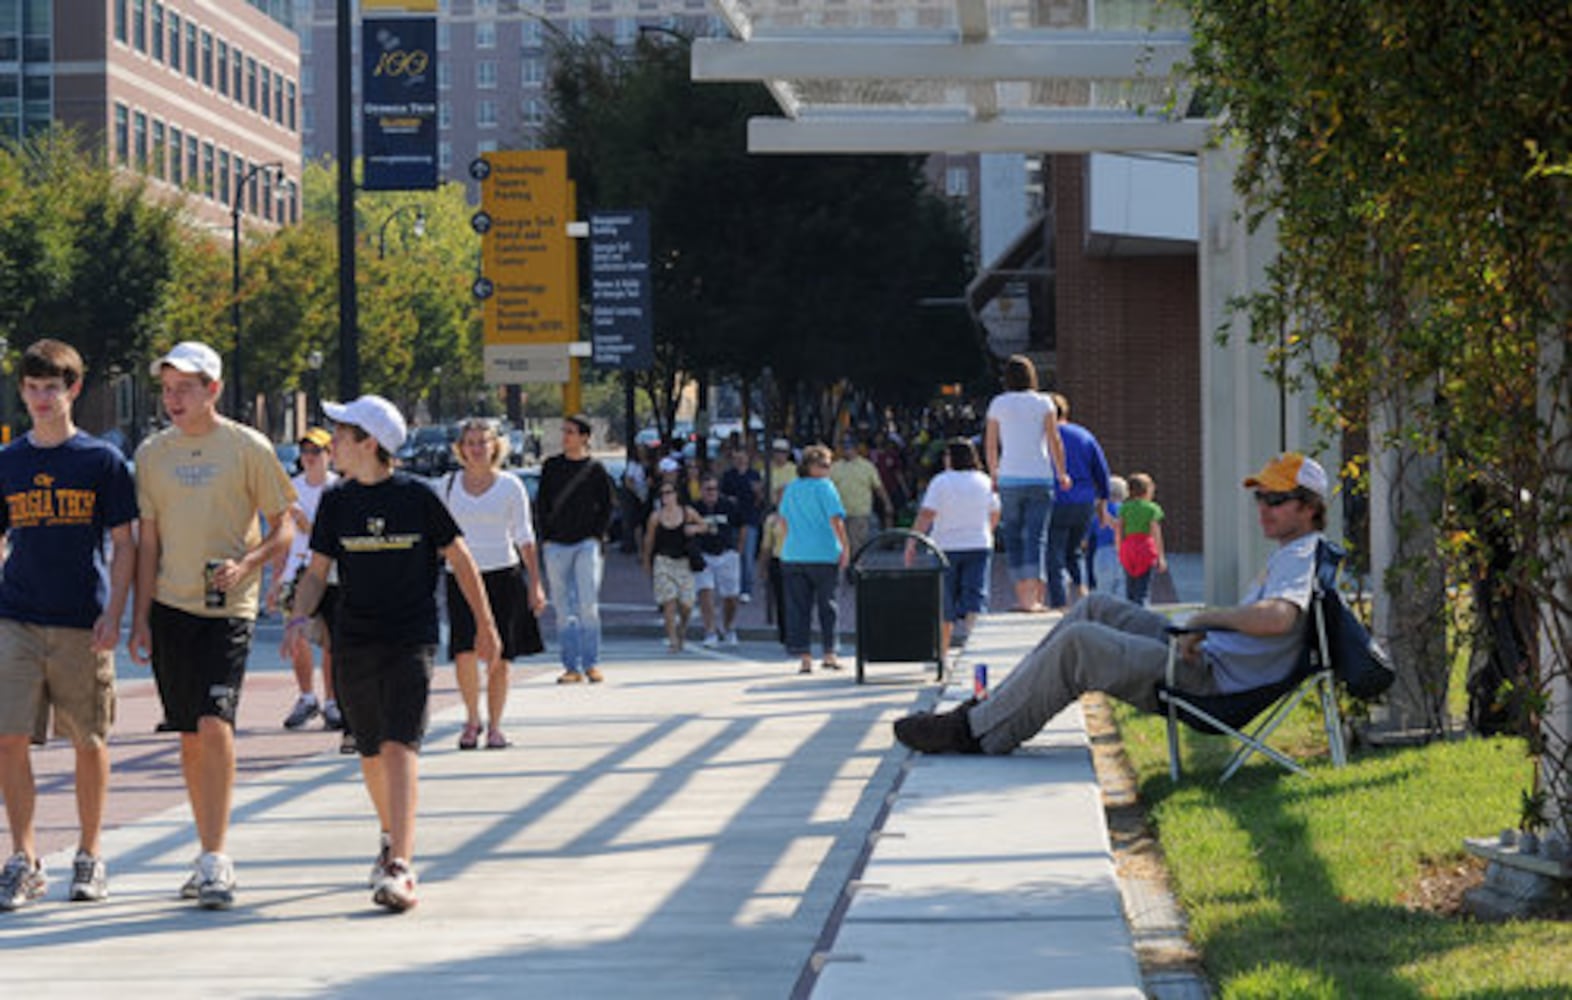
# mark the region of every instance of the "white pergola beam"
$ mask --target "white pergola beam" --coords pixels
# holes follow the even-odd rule
[[[1112,152],[1197,152],[1205,146],[1213,123],[1206,120],[1166,121],[1133,117],[1084,120],[1047,121],[1001,117],[985,121],[938,120],[890,115],[855,119],[811,119],[753,118],[748,123],[748,152],[766,154],[926,154],[944,152],[1009,153],[1080,153],[1089,150]]]
[[[1186,36],[1166,36],[1143,41],[1131,36],[1070,38],[1060,34],[1038,40],[995,40],[970,44],[931,40],[775,39],[697,39],[692,46],[691,75],[695,81],[840,80],[952,80],[989,82],[1084,78],[1094,79],[1163,78],[1189,57],[1190,43]]]

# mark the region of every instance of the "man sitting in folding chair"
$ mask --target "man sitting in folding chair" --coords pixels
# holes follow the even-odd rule
[[[898,741],[919,752],[1008,754],[1086,691],[1102,691],[1149,713],[1163,711],[1157,692],[1167,679],[1170,619],[1110,595],[1091,595],[1077,603],[984,701],[969,701],[947,714],[920,713],[898,720],[893,726]],[[1300,453],[1285,453],[1243,481],[1244,488],[1253,489],[1261,530],[1280,545],[1238,606],[1200,609],[1185,624],[1196,631],[1182,637],[1172,688],[1199,694],[1224,694],[1253,689],[1287,678],[1299,668],[1306,631],[1303,625],[1314,591],[1317,546],[1325,523],[1328,480],[1323,467]]]

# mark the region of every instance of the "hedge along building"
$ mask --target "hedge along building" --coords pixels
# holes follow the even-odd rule
[[[1115,469],[1152,472],[1169,515],[1169,548],[1204,551],[1207,602],[1232,602],[1269,554],[1239,476],[1280,448],[1315,449],[1307,396],[1286,393],[1269,377],[1266,351],[1250,343],[1245,318],[1231,315],[1229,301],[1259,286],[1275,243],[1270,227],[1248,232],[1232,187],[1234,153],[1210,146],[1216,122],[1191,115],[1188,86],[1179,70],[1191,47],[1184,12],[1152,0],[942,0],[896,5],[874,0],[715,0],[734,37],[695,41],[692,68],[696,81],[763,81],[786,116],[749,122],[749,150],[772,155],[823,153],[981,154],[984,267],[966,292],[967,307],[986,324],[1012,289],[1024,289],[1026,351],[1048,364],[1054,385],[1072,400],[1074,418],[1097,432]],[[1027,163],[1038,162],[1043,209],[1001,213],[1015,231],[990,241],[991,199],[1009,200],[1032,182]]]

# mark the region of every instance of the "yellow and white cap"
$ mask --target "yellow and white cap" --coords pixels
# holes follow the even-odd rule
[[[1324,501],[1327,497],[1328,479],[1326,472],[1318,462],[1298,452],[1286,452],[1272,459],[1259,471],[1243,480],[1243,486],[1275,492],[1291,492],[1297,489],[1302,489],[1314,494]]]

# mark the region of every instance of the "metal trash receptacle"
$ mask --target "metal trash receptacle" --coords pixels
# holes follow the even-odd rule
[[[934,662],[938,680],[944,676],[944,651],[941,647],[942,586],[947,561],[941,550],[926,535],[903,529],[882,531],[864,544],[851,562],[856,599],[856,683],[864,683],[865,662]]]

